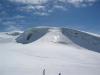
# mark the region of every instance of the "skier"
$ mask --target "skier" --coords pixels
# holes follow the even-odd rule
[[[58,74],[61,75],[61,73]]]
[[[45,69],[43,69],[43,75],[45,75]]]

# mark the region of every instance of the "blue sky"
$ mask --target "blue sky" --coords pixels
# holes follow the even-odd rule
[[[5,31],[18,30],[22,29],[23,30],[31,27],[38,26],[58,26],[72,28],[87,31],[91,32],[98,33],[100,34],[100,4],[99,0],[0,0],[0,31]]]

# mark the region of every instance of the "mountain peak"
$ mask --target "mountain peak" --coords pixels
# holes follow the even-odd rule
[[[55,43],[59,43],[66,44],[70,44],[72,42],[68,39],[69,38],[62,33],[62,29],[60,28],[55,27],[48,29],[48,31],[42,38],[43,41]]]

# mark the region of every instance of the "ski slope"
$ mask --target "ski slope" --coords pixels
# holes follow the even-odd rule
[[[61,73],[61,75],[100,75],[100,37],[84,32],[76,30],[66,28],[52,27],[37,27],[26,30],[24,33],[17,31],[19,32],[1,32],[0,35],[0,75],[42,75],[43,69],[47,70],[46,71],[46,75],[59,75],[57,74]]]

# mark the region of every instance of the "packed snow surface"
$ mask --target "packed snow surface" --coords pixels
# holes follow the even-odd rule
[[[23,32],[1,32],[0,35],[0,75],[43,75],[43,69],[45,69],[45,75],[59,75],[57,74],[61,73],[61,75],[100,75],[100,37],[87,33],[76,30],[66,28],[50,27],[36,27],[38,28],[33,28],[29,29],[22,33]]]

